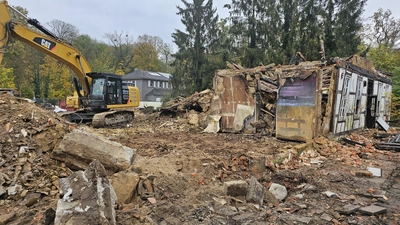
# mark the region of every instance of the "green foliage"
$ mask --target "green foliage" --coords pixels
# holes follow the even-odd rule
[[[98,41],[92,38],[88,35],[79,35],[73,42],[74,46],[79,49],[89,63],[93,72],[105,72],[112,73],[113,71],[111,62],[112,60],[112,55],[110,52],[110,47],[106,44]]]
[[[284,157],[279,157],[274,159],[273,158],[273,163],[279,165],[281,165],[285,159]]]
[[[129,69],[129,66],[132,62],[134,55],[133,51],[134,45],[133,37],[129,36],[129,35],[122,32],[118,33],[119,32],[109,33],[104,35],[108,39],[110,47],[109,48],[112,63],[111,64],[113,69],[112,73],[121,73],[125,74],[131,72]]]
[[[205,89],[210,88],[212,83],[210,81],[214,77],[215,63],[210,61],[209,56],[217,52],[219,42],[217,28],[218,17],[216,14],[216,9],[213,9],[212,0],[205,1],[203,0],[193,0],[193,4],[183,0],[184,8],[177,6],[178,12],[177,14],[182,17],[181,20],[185,28],[185,32],[178,30],[174,33],[172,35],[174,42],[178,47],[178,52],[174,54],[175,59],[172,65],[175,66],[175,71],[173,72],[171,81],[174,88],[175,89],[173,93],[177,95],[179,94],[188,95]]]
[[[394,50],[390,48],[385,45],[381,44],[376,48],[371,48],[368,53],[368,57],[373,63],[376,69],[383,71],[388,72],[392,74],[392,88],[391,109],[391,115],[392,119],[400,119],[400,53],[398,50]]]
[[[246,67],[254,67],[263,62],[264,53],[267,48],[275,43],[276,37],[273,32],[267,32],[273,22],[278,27],[280,26],[280,22],[277,18],[277,13],[273,10],[267,11],[277,5],[268,5],[271,4],[276,4],[271,1],[263,0],[259,1],[239,0],[232,0],[231,4],[224,6],[230,9],[230,13],[229,20],[231,24],[229,31],[233,38],[233,50],[236,57],[240,59],[242,65]]]
[[[13,81],[13,69],[11,68],[5,68],[2,66],[0,66],[0,84],[1,84],[0,88],[15,88],[15,85]]]
[[[391,107],[391,118],[394,119],[400,119],[400,65],[397,67],[395,67],[392,74],[393,74],[392,79],[392,88]]]
[[[342,57],[351,55],[357,52],[357,47],[361,42],[358,33],[362,26],[360,17],[364,7],[366,0],[343,0],[339,1],[329,0],[316,1],[304,0],[261,0],[257,1],[249,0],[232,0],[231,3],[224,6],[230,9],[229,23],[229,34],[234,37],[233,46],[234,58],[238,58],[243,66],[248,67],[253,67],[257,66],[261,63],[269,63],[271,62],[285,64],[292,63],[297,51],[301,52],[307,60],[311,61],[320,59],[320,41],[324,39],[327,58],[332,57]]]
[[[369,50],[368,57],[373,63],[376,69],[388,72],[393,72],[396,67],[400,67],[400,53],[398,50],[394,50],[390,48],[385,45],[381,44],[376,48],[372,48]]]
[[[400,99],[400,65],[394,69],[392,75],[393,73],[392,80],[392,93],[393,93],[395,97]]]
[[[361,39],[359,33],[362,27],[361,16],[365,5],[367,1],[365,0],[348,0],[336,1],[333,3],[334,0],[328,0],[330,5],[328,6],[332,7],[336,6],[336,8],[330,8],[330,10],[334,9],[329,18],[333,20],[329,21],[332,32],[329,37],[334,37],[329,41],[333,44],[326,46],[327,57],[343,57],[351,55],[356,53],[358,45],[361,43]]]
[[[48,56],[45,57],[45,62],[41,65],[40,69],[40,73],[42,78],[41,85],[41,89],[44,92],[40,96],[40,98],[52,98],[65,99],[67,96],[72,95],[74,90],[71,84],[72,74],[67,66]]]
[[[131,65],[129,66],[129,70],[132,71],[136,68],[140,70],[157,71],[161,71],[163,66],[162,67],[162,62],[158,59],[158,54],[154,46],[147,42],[141,42],[135,44],[133,50],[134,57],[133,58]]]

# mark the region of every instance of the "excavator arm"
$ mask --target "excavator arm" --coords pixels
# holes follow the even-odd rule
[[[140,103],[140,93],[138,88],[124,84],[121,76],[113,74],[92,72],[90,67],[87,61],[77,49],[70,44],[53,34],[35,20],[28,18],[12,7],[8,5],[7,1],[0,0],[0,64],[4,54],[12,47],[14,39],[18,40],[58,60],[68,66],[76,75],[83,87],[84,91],[82,94],[76,78],[74,81],[77,96],[71,97],[67,97],[67,104],[72,101],[73,108],[83,106],[83,109],[78,110],[71,113],[62,114],[69,120],[75,122],[91,122],[94,127],[99,127],[120,125],[132,121],[135,113],[131,110],[123,110],[127,107],[138,107]],[[14,14],[25,19],[22,23],[12,18]],[[27,26],[25,22],[35,27],[38,31]]]
[[[8,5],[7,1],[0,1],[0,64],[4,54],[12,44],[14,40],[12,39],[16,39],[58,60],[68,66],[75,74],[81,83],[85,93],[84,95],[90,94],[90,86],[91,78],[85,74],[92,72],[90,67],[87,61],[77,49],[68,43],[55,37],[35,20],[27,18],[12,7]],[[11,12],[13,12],[25,18],[28,23],[38,28],[42,33],[30,28],[18,21],[12,19]]]

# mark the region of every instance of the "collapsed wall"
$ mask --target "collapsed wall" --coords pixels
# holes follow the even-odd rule
[[[235,64],[227,63],[228,69],[217,71],[214,78],[213,89],[204,91],[166,105],[161,111],[184,112],[188,110],[195,110],[201,115],[201,124],[208,132],[259,133],[270,135],[275,135],[279,138],[298,141],[308,141],[320,135],[338,134],[365,127],[371,128],[376,126],[377,122],[389,120],[390,106],[391,82],[390,76],[375,70],[371,62],[356,55],[346,58],[337,58],[324,62],[319,61],[307,62],[302,62],[297,65],[270,65],[253,68],[244,68]]]

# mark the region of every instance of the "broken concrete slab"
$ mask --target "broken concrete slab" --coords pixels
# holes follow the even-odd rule
[[[215,213],[219,215],[226,216],[234,216],[238,214],[237,210],[235,210],[229,207],[224,206],[222,207],[218,209],[217,209]]]
[[[188,123],[195,126],[199,126],[199,116],[195,110],[190,110],[188,116]]]
[[[323,192],[327,197],[332,198],[338,198],[338,194],[335,193],[330,191],[327,191]]]
[[[323,213],[320,218],[323,220],[327,221],[328,222],[332,221],[332,217],[328,214],[327,213]]]
[[[368,215],[374,215],[386,213],[387,209],[386,208],[375,205],[371,205],[369,206],[360,208],[359,211],[361,213]]]
[[[126,204],[130,203],[135,193],[137,186],[139,182],[140,178],[138,174],[132,171],[126,170],[127,171],[122,171],[113,175],[110,177],[111,183],[117,196],[118,200],[118,204]]]
[[[249,223],[254,222],[256,215],[254,213],[246,212],[244,213],[243,213],[239,215],[237,215],[231,218],[237,223],[235,224],[251,224]]]
[[[262,205],[263,202],[265,189],[263,185],[260,184],[254,176],[252,176],[250,180],[250,183],[246,197],[246,201],[251,202],[258,203],[256,204]]]
[[[208,118],[208,123],[207,127],[203,130],[203,132],[208,133],[216,133],[220,131],[220,122],[221,116],[217,115],[210,115]]]
[[[225,195],[235,197],[239,196],[243,196],[243,197],[247,195],[247,191],[248,185],[246,181],[240,180],[233,180],[235,181],[230,181],[224,182],[223,188],[224,192]]]
[[[279,216],[280,219],[284,221],[288,224],[295,224],[292,222],[296,221],[297,222],[301,222],[306,224],[310,224],[310,223],[312,219],[311,217],[306,217],[298,215],[290,214],[287,215],[283,214]]]
[[[71,169],[82,170],[86,169],[93,159],[97,159],[104,166],[107,171],[116,172],[127,169],[132,165],[136,154],[136,150],[122,145],[119,143],[108,140],[102,136],[94,133],[90,133],[82,130],[75,129],[69,134],[65,135],[59,146],[55,148],[52,154],[52,158],[66,163]]]
[[[55,220],[54,225],[66,224],[105,224],[116,225],[116,218],[114,206],[117,200],[117,198],[112,186],[107,177],[105,169],[101,163],[97,160],[94,160],[85,171],[78,171],[70,175],[69,177],[60,179],[60,195],[61,199],[58,200]]]
[[[285,199],[287,195],[287,190],[285,186],[279,184],[273,183],[272,183],[269,189],[269,193],[270,192],[274,195],[276,199],[281,200]]]
[[[349,215],[354,213],[361,207],[358,205],[357,205],[350,204],[346,205],[342,208],[338,210],[338,212],[345,215]]]

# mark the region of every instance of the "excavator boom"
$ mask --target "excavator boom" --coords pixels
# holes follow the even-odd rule
[[[89,64],[81,52],[69,43],[59,38],[44,27],[36,20],[28,18],[12,7],[8,5],[8,2],[0,0],[0,64],[4,56],[16,39],[52,57],[68,66],[77,75],[74,81],[78,102],[85,108],[70,115],[66,114],[70,120],[75,122],[83,119],[91,122],[96,127],[100,127],[113,125],[131,121],[133,118],[133,110],[122,110],[121,108],[138,107],[140,98],[139,88],[128,86],[122,82],[122,77],[118,75],[92,72]],[[23,22],[15,20],[12,16],[23,18]],[[37,30],[28,27],[26,23],[34,26]],[[82,93],[79,86],[78,79],[83,89]],[[117,109],[121,109],[112,111],[109,109]]]
[[[82,84],[86,83],[85,79],[88,79],[85,74],[92,71],[88,62],[76,48],[60,39],[56,39],[54,35],[44,34],[29,28],[20,22],[12,20],[10,13],[11,11],[21,16],[25,16],[7,4],[7,1],[0,1],[0,21],[1,25],[0,32],[1,39],[0,44],[2,51],[0,51],[0,59],[2,59],[4,52],[13,41],[14,38],[54,58],[67,65],[76,75]],[[83,87],[85,92],[89,93],[88,86],[84,85]],[[35,20],[26,18],[29,23],[35,23]],[[42,27],[37,21],[35,26]]]

